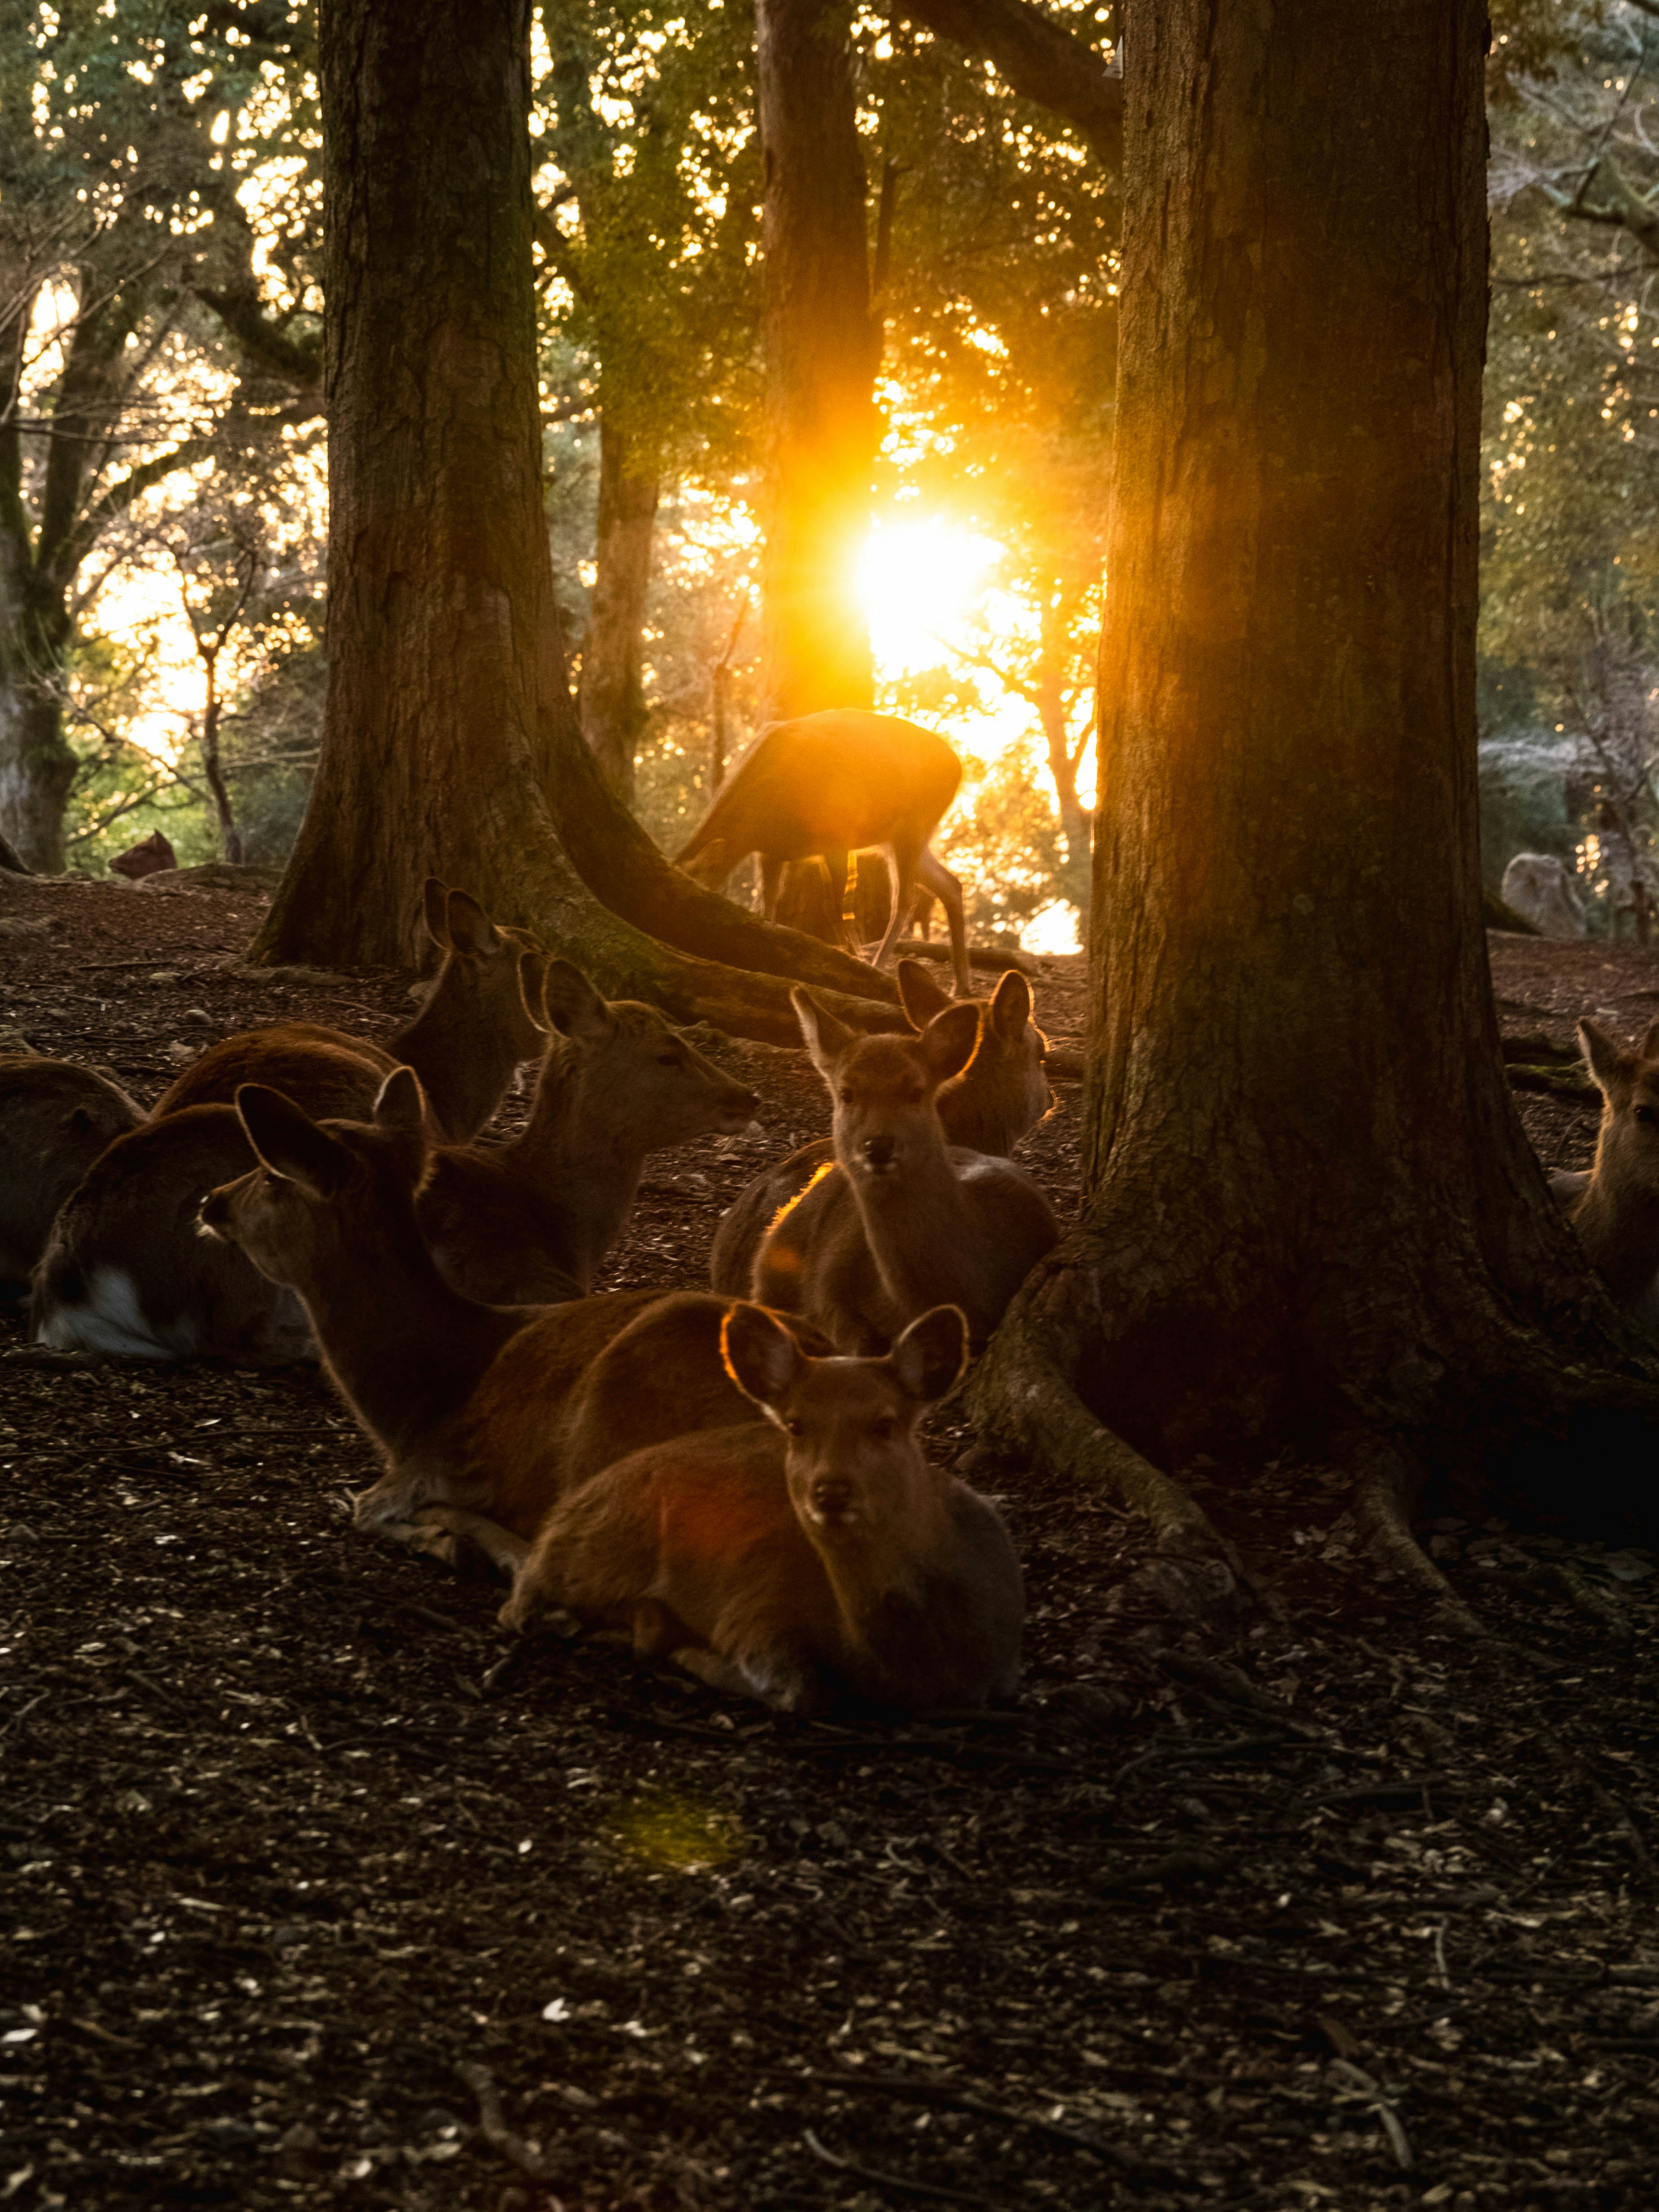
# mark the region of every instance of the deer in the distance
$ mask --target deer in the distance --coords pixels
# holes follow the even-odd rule
[[[526,1127],[507,1145],[439,1147],[417,1202],[420,1224],[444,1273],[455,1287],[487,1304],[544,1304],[585,1293],[628,1218],[647,1154],[711,1134],[736,1133],[750,1124],[759,1103],[756,1092],[722,1073],[650,1006],[634,1001],[607,1002],[577,967],[556,958],[545,972],[544,1011],[550,1036]]]
[[[1593,1020],[1578,1024],[1578,1038],[1604,1102],[1595,1162],[1588,1177],[1559,1176],[1552,1183],[1590,1260],[1605,1279],[1613,1297],[1644,1334],[1659,1339],[1659,1022],[1651,1024],[1636,1049],[1623,1048]]]
[[[143,1110],[112,1080],[88,1067],[33,1054],[0,1057],[0,1301],[14,1302],[27,1297],[29,1277],[44,1248],[58,1211],[109,1143],[143,1121]]]
[[[948,1143],[975,1152],[1006,1157],[1049,1109],[1053,1099],[1043,1068],[1048,1041],[1033,1023],[1030,989],[1024,975],[1012,969],[1002,976],[990,1000],[981,1006],[977,1043],[965,1068],[942,1084],[934,1101]],[[757,1253],[781,1210],[799,1194],[834,1156],[831,1139],[814,1139],[758,1173],[738,1196],[718,1224],[710,1253],[710,1284],[716,1292],[747,1296]],[[896,970],[903,1010],[915,1033],[953,1004],[918,960],[901,959]]]
[[[860,1035],[841,1024],[799,988],[792,994],[807,1048],[832,1097],[834,1162],[783,1212],[770,1231],[755,1261],[750,1294],[762,1304],[807,1316],[844,1352],[881,1351],[921,1314],[942,1303],[962,1308],[975,1347],[987,1340],[1030,1270],[1059,1240],[1055,1215],[1035,1182],[1012,1162],[949,1145],[935,1101],[941,1086],[966,1066],[978,1037],[979,1009],[969,1002],[951,1004],[916,1038]]]
[[[737,763],[675,860],[698,880],[717,890],[750,852],[761,854],[764,918],[775,921],[785,864],[819,857],[829,872],[836,926],[840,928],[850,856],[860,849],[880,849],[886,857],[892,895],[890,916],[873,963],[884,966],[919,884],[941,900],[949,921],[957,990],[965,998],[970,991],[961,884],[932,854],[929,841],[960,785],[961,761],[942,738],[901,718],[849,708],[826,710],[774,725],[762,733]]]
[[[437,1136],[460,1143],[474,1136],[492,1116],[518,1066],[541,1054],[546,1039],[538,1020],[544,955],[528,933],[495,923],[471,896],[428,878],[422,891],[427,934],[443,957],[439,973],[415,1018],[383,1047],[321,1024],[287,1023],[240,1033],[211,1047],[179,1075],[151,1109],[154,1119],[192,1105],[231,1103],[240,1084],[257,1081],[280,1090],[318,1116],[366,1114],[384,1078],[400,1064],[412,1066],[421,1079]]]
[[[269,1365],[314,1357],[302,1311],[292,1297],[275,1291],[231,1250],[204,1243],[195,1234],[197,1211],[204,1194],[252,1164],[230,1099],[246,1071],[261,1074],[315,1115],[365,1115],[394,1062],[385,1049],[325,1026],[293,1023],[234,1036],[209,1049],[160,1100],[149,1118],[101,1152],[58,1211],[33,1273],[32,1321],[35,1340],[52,1346],[156,1360],[213,1355]],[[470,896],[433,881],[427,884],[426,921],[444,960],[420,1013],[393,1042],[414,1049],[439,1090],[447,1121],[428,1109],[438,1134],[453,1124],[467,1136],[495,1109],[520,1062],[545,1042],[529,1005],[541,1005],[544,956],[519,932],[496,928]]]
[[[501,1625],[525,1629],[553,1607],[629,1636],[638,1656],[670,1661],[716,1688],[797,1711],[817,1711],[848,1699],[914,1713],[973,1707],[1015,1688],[1024,1607],[1019,1568],[1004,1523],[990,1503],[927,1462],[914,1432],[919,1414],[954,1387],[968,1355],[965,1317],[950,1306],[918,1316],[883,1359],[811,1357],[775,1315],[738,1302],[726,1315],[720,1346],[727,1373],[766,1419],[686,1435],[633,1452],[565,1492],[518,1570]]]
[[[315,1121],[277,1092],[250,1085],[236,1102],[253,1167],[207,1196],[199,1212],[205,1239],[237,1249],[252,1268],[303,1307],[333,1382],[386,1461],[386,1474],[356,1500],[357,1525],[415,1543],[448,1529],[484,1539],[532,1539],[562,1490],[622,1455],[698,1425],[731,1425],[750,1411],[720,1364],[719,1329],[727,1303],[701,1293],[620,1292],[544,1307],[496,1308],[465,1297],[441,1274],[416,1217],[416,1196],[430,1162],[417,1079],[404,1069],[388,1078],[368,1122]]]

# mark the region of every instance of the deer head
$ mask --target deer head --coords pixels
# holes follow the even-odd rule
[[[855,1537],[876,1550],[912,1553],[924,1543],[944,1510],[950,1479],[928,1463],[914,1435],[920,1413],[952,1389],[967,1361],[969,1327],[956,1306],[938,1307],[913,1322],[883,1359],[814,1358],[776,1318],[760,1305],[734,1303],[721,1325],[721,1355],[729,1376],[786,1437],[786,1475],[793,1509],[804,1531],[819,1548]]]
[[[1613,1198],[1659,1197],[1659,1020],[1651,1024],[1635,1050],[1622,1048],[1595,1022],[1586,1019],[1578,1024],[1577,1035],[1593,1079],[1601,1091],[1604,1102],[1597,1148],[1595,1178]]]
[[[878,1180],[897,1176],[920,1159],[939,1153],[945,1141],[934,1099],[940,1085],[967,1066],[978,1041],[981,1010],[973,1001],[951,1002],[914,1039],[888,1035],[866,1036],[841,1024],[801,988],[791,994],[810,1055],[834,1101],[832,1132],[837,1161],[849,1176]]]
[[[710,1133],[734,1134],[750,1126],[759,1103],[758,1094],[723,1073],[651,1006],[635,1001],[606,1001],[580,969],[560,957],[548,964],[544,988],[545,1017],[554,1036],[568,1041],[570,1060],[580,1066],[580,1079],[592,1093],[611,1101],[611,1133],[618,1143],[643,1154]]]

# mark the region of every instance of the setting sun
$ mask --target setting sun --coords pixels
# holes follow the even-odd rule
[[[995,542],[943,519],[876,524],[858,562],[858,593],[870,625],[872,648],[878,671],[885,680],[937,665],[948,656],[947,639],[963,627],[976,605],[982,578],[1003,550]]]

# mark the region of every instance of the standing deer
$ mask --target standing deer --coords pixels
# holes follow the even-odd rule
[[[1058,1224],[1047,1200],[1030,1178],[1009,1161],[948,1146],[936,1102],[940,1086],[965,1066],[977,1041],[979,1009],[956,1002],[935,1017],[919,1036],[862,1036],[841,1024],[799,988],[792,995],[809,1051],[834,1100],[834,1161],[776,1220],[755,1262],[751,1294],[762,1304],[807,1315],[844,1351],[882,1350],[920,1313],[947,1302],[963,1310],[976,1346],[988,1338],[1031,1267],[1058,1241]]]
[[[1552,1184],[1589,1256],[1638,1330],[1659,1339],[1659,1021],[1650,1024],[1637,1049],[1624,1049],[1592,1020],[1578,1024],[1578,1037],[1592,1075],[1603,1094],[1603,1109],[1594,1166],[1588,1176],[1556,1176]]]
[[[970,1151],[1006,1156],[1051,1107],[1052,1097],[1043,1069],[1048,1041],[1033,1023],[1030,990],[1023,975],[1011,970],[1001,978],[990,1001],[981,1006],[977,1043],[965,1068],[940,1085],[935,1103],[948,1143]],[[757,1255],[775,1218],[835,1157],[830,1139],[816,1139],[759,1172],[738,1196],[718,1224],[710,1255],[710,1284],[715,1292],[746,1296]],[[904,1012],[915,1034],[952,1004],[920,961],[902,959],[896,971]]]
[[[881,1360],[811,1358],[775,1315],[739,1303],[725,1317],[720,1349],[730,1378],[766,1416],[766,1423],[701,1431],[632,1453],[568,1492],[550,1514],[501,1612],[502,1626],[524,1628],[551,1605],[629,1635],[638,1656],[668,1659],[717,1688],[798,1711],[823,1710],[847,1697],[910,1712],[975,1706],[1015,1686],[1024,1602],[1018,1563],[1001,1518],[984,1498],[928,1464],[914,1434],[918,1414],[954,1387],[967,1358],[967,1325],[960,1311],[945,1306],[917,1318]]]
[[[960,785],[961,761],[943,738],[900,718],[854,709],[830,709],[776,724],[763,732],[738,762],[676,860],[698,880],[717,889],[751,851],[761,854],[765,918],[775,921],[784,865],[817,856],[829,870],[835,916],[839,926],[852,853],[878,848],[886,855],[892,895],[890,917],[873,963],[883,967],[908,914],[918,884],[940,899],[949,920],[957,990],[964,998],[970,991],[961,885],[929,849],[929,841]]]

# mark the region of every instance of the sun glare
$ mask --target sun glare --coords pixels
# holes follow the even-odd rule
[[[858,593],[867,618],[879,678],[885,680],[937,666],[949,658],[949,641],[964,628],[979,599],[985,574],[1003,550],[995,542],[942,519],[877,524],[858,562]]]

